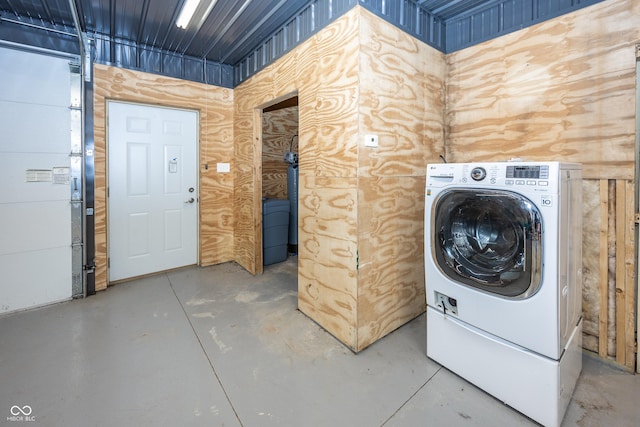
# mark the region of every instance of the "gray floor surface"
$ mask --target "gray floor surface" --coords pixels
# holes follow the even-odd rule
[[[192,267],[116,285],[92,297],[0,317],[0,425],[83,426],[429,426],[533,426],[538,425],[426,357],[424,314],[356,355],[297,309],[296,258],[291,256],[286,262],[265,267],[265,274],[254,277],[233,262],[206,268]],[[640,376],[629,374],[585,351],[583,371],[562,426],[597,426],[636,427],[640,425]]]

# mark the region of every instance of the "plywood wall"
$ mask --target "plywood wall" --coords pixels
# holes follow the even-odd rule
[[[236,184],[236,258],[252,273],[260,270],[259,194],[255,177],[261,175],[261,134],[256,125],[260,119],[260,109],[295,93],[299,99],[299,146],[300,152],[298,288],[300,309],[355,351],[360,350],[424,311],[423,225],[425,164],[436,159],[443,145],[443,92],[444,56],[361,8],[356,7],[277,62],[235,89]],[[364,135],[368,133],[379,134],[380,146],[373,150],[364,148]]]
[[[96,290],[105,289],[108,283],[107,258],[108,254],[107,229],[107,204],[106,193],[107,179],[106,106],[108,100],[114,100],[196,110],[199,112],[200,127],[199,132],[200,174],[200,244],[199,253],[201,266],[233,260],[234,233],[233,200],[233,176],[229,173],[216,173],[216,162],[233,163],[233,90],[118,68],[95,64],[94,71],[95,204],[96,244]]]
[[[299,308],[350,347],[355,348],[355,339],[357,284],[355,275],[357,226],[357,142],[358,14],[355,8],[315,35],[293,51],[235,89],[236,191],[235,209],[236,225],[236,260],[251,272],[261,271],[260,191],[261,163],[261,108],[297,94],[299,113],[299,217],[298,254]]]
[[[517,157],[535,160],[575,161],[583,164],[585,178],[633,179],[635,116],[634,102],[635,72],[635,44],[640,40],[639,15],[640,4],[631,0],[610,0],[455,53],[448,55],[447,138],[447,153],[452,161],[504,160]]]
[[[298,106],[265,112],[262,117],[262,197],[287,199],[288,195],[287,188],[287,172],[289,164],[284,161],[284,153],[290,151],[298,154]]]
[[[360,22],[360,63],[359,138],[361,142],[368,133],[378,135],[379,144],[378,148],[369,148],[360,143],[358,154],[358,249],[359,253],[358,288],[358,346],[363,348],[425,310],[424,243],[424,201],[426,165],[431,162],[437,162],[444,149],[444,126],[443,122],[445,62],[444,55],[370,13],[362,11]]]
[[[447,82],[446,147],[448,160],[458,162],[507,160],[514,157],[531,160],[576,161],[584,165],[584,287],[585,347],[633,369],[634,270],[633,249],[633,190],[635,150],[635,44],[640,42],[640,3],[632,0],[610,0],[447,56],[448,76]]]

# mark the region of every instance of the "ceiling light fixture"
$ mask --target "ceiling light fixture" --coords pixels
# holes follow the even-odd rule
[[[204,23],[205,20],[207,19],[213,8],[217,2],[217,0],[208,0],[209,4],[207,8],[203,14],[199,22],[197,27],[198,31]]]
[[[187,27],[200,3],[201,0],[186,0],[183,5],[176,22],[177,27],[184,29]]]

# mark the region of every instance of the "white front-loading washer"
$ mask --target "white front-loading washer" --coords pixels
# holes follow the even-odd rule
[[[582,200],[581,165],[553,162],[501,162],[495,163],[428,164],[425,201],[425,278],[427,301],[427,355],[534,420],[549,426],[560,425],[581,368],[582,288],[581,284]]]

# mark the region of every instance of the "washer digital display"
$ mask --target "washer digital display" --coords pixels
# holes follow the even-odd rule
[[[548,166],[544,165],[545,166],[508,165],[506,172],[506,178],[536,179],[548,179],[549,175],[549,170]]]

